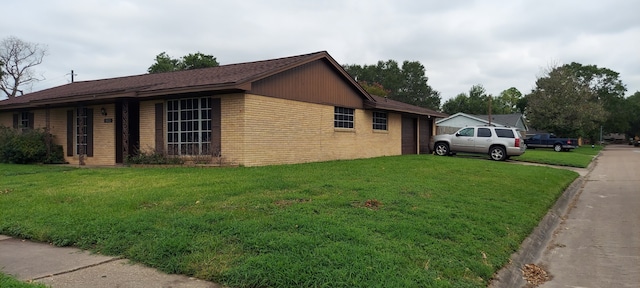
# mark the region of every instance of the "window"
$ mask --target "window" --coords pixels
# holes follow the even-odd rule
[[[373,129],[376,130],[387,130],[387,113],[381,112],[373,112]]]
[[[478,136],[476,137],[491,137],[492,135],[491,130],[488,128],[478,128]]]
[[[206,155],[210,153],[211,147],[211,98],[194,98],[190,99],[171,100],[167,102],[167,133],[168,153],[171,155]]]
[[[354,109],[341,107],[335,107],[334,112],[334,127],[337,128],[354,128]]]
[[[474,135],[474,128],[465,128],[461,130],[457,133],[458,136],[462,136],[473,137]]]
[[[30,113],[28,112],[21,112],[20,115],[19,128],[20,126],[23,130],[23,131],[30,128],[31,127],[33,127],[31,122],[30,121]]]
[[[495,129],[496,135],[500,138],[515,138],[515,136],[512,129]]]
[[[88,138],[87,121],[87,108],[80,108],[76,110],[76,155],[87,155],[87,142]]]

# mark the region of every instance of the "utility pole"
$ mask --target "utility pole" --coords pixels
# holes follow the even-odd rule
[[[71,70],[71,83],[75,82],[74,81],[74,70]]]
[[[492,124],[491,122],[492,118],[492,97],[493,96],[489,95],[488,108],[488,116],[489,126],[493,125]]]

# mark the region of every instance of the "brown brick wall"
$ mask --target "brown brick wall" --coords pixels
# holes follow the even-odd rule
[[[245,102],[245,110],[244,128],[246,132],[244,138],[244,161],[240,164],[251,166],[322,161],[341,159],[352,159],[401,154],[401,120],[400,115],[389,114],[388,131],[380,132],[372,130],[372,111],[356,110],[355,115],[355,129],[337,129],[333,128],[334,107],[330,106],[252,95],[246,95]],[[223,122],[223,133],[227,129]]]
[[[0,113],[0,126],[11,127],[13,127],[13,113],[3,111],[1,112]]]
[[[401,154],[401,115],[388,112],[388,131],[376,131],[372,129],[372,111],[356,109],[355,114],[355,129],[337,129],[333,128],[334,110],[333,106],[255,95],[229,94],[221,97],[222,122],[221,141],[222,159],[225,164],[252,166],[268,165],[362,158]],[[93,109],[94,137],[94,156],[85,160],[86,165],[115,165],[115,119],[110,123],[104,123],[105,118],[115,118],[115,104],[88,106]],[[151,152],[155,147],[155,104],[165,102],[162,100],[140,102],[140,147],[142,151]],[[66,151],[66,111],[74,108],[50,109],[50,126],[55,144],[62,145]],[[34,120],[36,128],[45,128],[45,110],[35,110]],[[0,113],[0,124],[12,126],[12,113]],[[65,160],[72,164],[79,164],[78,156],[67,157],[65,152]],[[103,106],[107,111],[108,117],[101,116],[100,110]],[[163,129],[166,135],[166,120]]]
[[[330,106],[255,95],[229,94],[221,97],[221,118],[222,134],[221,145],[222,160],[225,164],[253,166],[322,161],[341,159],[349,159],[401,154],[401,115],[388,113],[388,131],[373,131],[372,126],[372,111],[356,110],[355,121],[356,129],[333,129],[334,107]],[[140,134],[141,148],[154,147],[155,116],[154,105],[159,101],[148,101],[140,103]],[[164,130],[166,134],[166,124]]]
[[[161,100],[157,100],[155,101],[146,101],[140,102],[140,151],[147,153],[151,153],[155,152],[155,103],[165,103]],[[166,121],[165,122],[163,130],[166,133]],[[166,134],[165,134],[164,138],[166,139]]]

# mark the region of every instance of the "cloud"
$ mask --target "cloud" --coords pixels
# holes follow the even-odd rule
[[[632,93],[640,89],[640,25],[635,14],[640,10],[640,2],[623,0],[601,1],[552,0],[496,1],[375,0],[369,1],[345,0],[323,0],[313,1],[279,0],[212,1],[196,0],[177,1],[123,0],[50,1],[24,0],[5,3],[2,10],[17,12],[4,14],[0,21],[0,27],[11,27],[9,34],[24,40],[48,45],[49,54],[37,70],[46,74],[47,80],[35,85],[33,89],[38,90],[68,83],[73,68],[77,81],[143,74],[161,51],[177,57],[196,52],[214,55],[221,64],[254,61],[326,50],[341,64],[375,64],[378,60],[419,61],[425,66],[430,85],[441,93],[444,101],[468,90],[474,85],[481,84],[493,96],[513,86],[526,94],[531,90],[540,71],[550,65],[577,62],[586,65],[596,65],[617,71]]]

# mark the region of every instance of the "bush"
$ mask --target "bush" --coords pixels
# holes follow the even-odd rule
[[[126,164],[138,164],[161,165],[179,165],[184,164],[184,160],[178,157],[169,157],[162,153],[156,151],[149,153],[138,151],[137,155],[131,156],[126,157]]]
[[[47,135],[44,131],[31,129],[22,131],[22,130],[0,126],[0,163],[13,163],[17,164],[40,163],[64,163],[64,159],[62,146],[58,145],[52,147],[51,153],[47,153],[46,137]]]

